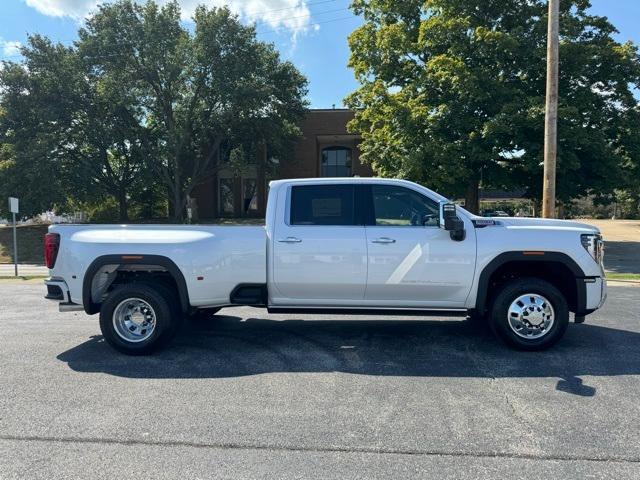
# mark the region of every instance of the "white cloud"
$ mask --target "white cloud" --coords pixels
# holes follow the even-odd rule
[[[90,11],[94,9],[99,2],[96,0],[25,0],[27,5],[35,9],[44,15],[58,17],[70,17],[78,19],[82,18],[87,15]]]
[[[23,45],[18,41],[8,41],[0,38],[0,48],[2,55],[8,57],[12,57],[20,55],[20,47]]]
[[[296,34],[306,31],[310,24],[311,16],[306,0],[179,0],[182,10],[183,19],[189,19],[199,4],[204,4],[209,7],[226,5],[234,12],[238,14],[246,21],[258,23],[258,30],[275,29],[286,29]],[[91,12],[95,10],[101,0],[25,0],[26,4],[45,15],[59,17],[70,17],[78,20],[84,18]],[[160,0],[159,3],[166,3],[166,0]]]

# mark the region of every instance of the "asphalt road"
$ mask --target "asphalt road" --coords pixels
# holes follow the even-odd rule
[[[224,309],[215,321],[191,323],[171,347],[155,357],[133,358],[114,353],[102,340],[96,318],[79,313],[58,314],[56,305],[42,299],[42,286],[0,283],[0,479],[50,479],[63,478],[120,479],[137,478],[321,479],[506,478],[640,478],[640,287],[612,287],[607,305],[581,325],[571,324],[563,342],[548,352],[526,353],[507,350],[487,333],[462,320],[408,318],[267,316],[263,310],[247,308]]]

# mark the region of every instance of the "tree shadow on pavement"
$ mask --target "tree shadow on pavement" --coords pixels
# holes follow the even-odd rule
[[[504,346],[482,327],[467,321],[378,320],[277,320],[262,318],[242,318],[219,314],[210,321],[190,323],[168,348],[149,357],[129,357],[115,352],[98,335],[56,357],[77,372],[100,372],[128,378],[227,378],[275,372],[342,372],[361,375],[386,376],[512,378],[523,377],[544,377],[559,378],[557,390],[575,395],[594,396],[595,388],[582,384],[581,376],[640,375],[640,333],[587,324],[570,324],[565,337],[552,349],[542,352],[517,352]]]

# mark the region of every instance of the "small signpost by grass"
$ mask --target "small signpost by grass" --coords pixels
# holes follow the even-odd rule
[[[19,211],[19,202],[18,198],[13,197],[9,197],[9,209],[12,215],[13,231],[13,254],[14,268],[15,276],[18,277],[18,260],[17,247],[16,224],[16,215]]]

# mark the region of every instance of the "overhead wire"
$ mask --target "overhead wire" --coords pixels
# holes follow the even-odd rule
[[[332,3],[337,0],[321,0],[316,2],[301,3],[294,6],[262,11],[257,13],[245,13],[244,15],[256,16],[255,15],[263,16],[274,12],[278,12],[322,4]],[[283,30],[289,30],[286,26],[266,26],[261,29],[256,29],[256,35],[280,34]],[[303,25],[304,28],[310,27],[357,18],[353,13],[352,15],[314,22]],[[347,6],[346,8],[333,9],[324,11],[311,13],[289,17],[290,19],[303,18],[307,17],[311,18],[312,15],[321,15],[349,10]],[[84,57],[91,58],[112,57],[122,55],[118,52],[113,54],[107,54],[96,56]],[[253,27],[272,23],[267,20],[261,20],[253,23]],[[21,57],[22,55],[18,53],[16,54],[8,55],[4,55],[4,59]],[[69,42],[74,42],[78,39],[70,40],[57,40],[58,43]],[[122,47],[127,44],[121,44]]]

